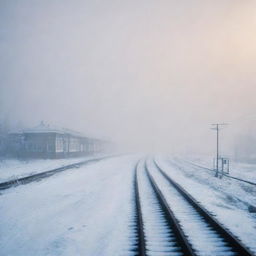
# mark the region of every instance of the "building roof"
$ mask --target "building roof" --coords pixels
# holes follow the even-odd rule
[[[12,132],[9,134],[16,134],[33,133],[50,133],[65,134],[69,134],[78,137],[82,137],[87,138],[82,133],[78,132],[68,129],[61,128],[53,126],[51,126],[48,124],[46,124],[42,121],[40,124],[32,128],[24,129],[20,130],[17,132]]]

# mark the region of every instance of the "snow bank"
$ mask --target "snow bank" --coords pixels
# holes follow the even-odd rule
[[[80,162],[86,160],[95,158],[100,157],[100,155],[96,155],[92,156],[93,155],[84,157],[77,158],[55,159],[42,159],[28,160],[6,159],[1,159],[0,162],[0,182],[4,182],[10,180],[19,178],[46,171],[67,165],[74,163]]]

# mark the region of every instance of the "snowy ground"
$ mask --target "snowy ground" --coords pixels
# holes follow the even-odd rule
[[[71,169],[40,181],[1,191],[0,198],[0,255],[9,256],[77,256],[81,255],[90,256],[130,256],[134,254],[130,251],[133,235],[131,231],[134,205],[133,196],[133,182],[135,165],[142,156],[136,155],[109,158],[80,167],[75,172]],[[248,184],[241,186],[239,182],[224,178],[220,180],[213,177],[212,173],[192,166],[180,159],[164,156],[156,156],[155,158],[160,167],[164,169],[168,174],[188,191],[210,211],[215,214],[217,219],[224,224],[252,250],[256,253],[256,213],[248,213],[248,204],[256,205],[256,188]],[[149,158],[146,162],[150,165],[153,160]]]
[[[110,158],[84,166],[74,173],[70,170],[41,181],[3,191],[1,196],[0,213],[0,255],[11,256],[37,256],[41,255],[48,256],[62,255],[71,256],[86,255],[90,256],[117,255],[127,255],[126,249],[130,248],[129,229],[131,210],[132,184],[135,165],[139,156],[125,156],[127,157]]]
[[[97,155],[96,156],[91,155],[89,156],[76,158],[58,159],[46,159],[28,160],[6,159],[1,159],[0,162],[0,182],[4,182],[10,180],[19,178],[46,171],[74,163],[80,162],[86,160],[96,158],[101,156]]]
[[[239,178],[243,179],[256,183],[256,164],[253,164],[238,162],[231,160],[230,163],[230,171],[229,175]],[[204,156],[202,157],[190,157],[189,160],[194,163],[204,166],[208,168],[213,168],[213,158],[209,156]]]
[[[249,247],[256,254],[256,213],[250,213],[247,206],[252,205],[256,206],[256,186],[239,182],[239,181],[228,179],[229,178],[218,179],[214,177],[212,172],[193,166],[180,159],[165,156],[157,156],[156,160],[160,167],[168,173],[172,178],[186,189],[190,193],[212,213],[215,215],[218,220],[228,228]]]

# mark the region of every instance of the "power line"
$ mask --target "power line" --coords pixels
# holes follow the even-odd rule
[[[228,125],[227,123],[215,123],[217,124],[212,124],[214,127],[210,129],[216,130],[216,143],[217,141],[216,146],[216,170],[215,177],[218,177],[219,175],[219,131],[221,126]]]

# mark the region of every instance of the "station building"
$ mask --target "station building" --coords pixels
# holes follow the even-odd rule
[[[45,125],[42,121],[38,126],[31,129],[27,129],[17,132],[9,133],[8,138],[8,151],[9,155],[17,157],[32,158],[58,158],[73,157],[87,155],[99,152],[103,150],[104,142],[100,140],[84,136],[80,133],[76,132],[66,129],[59,129]]]

